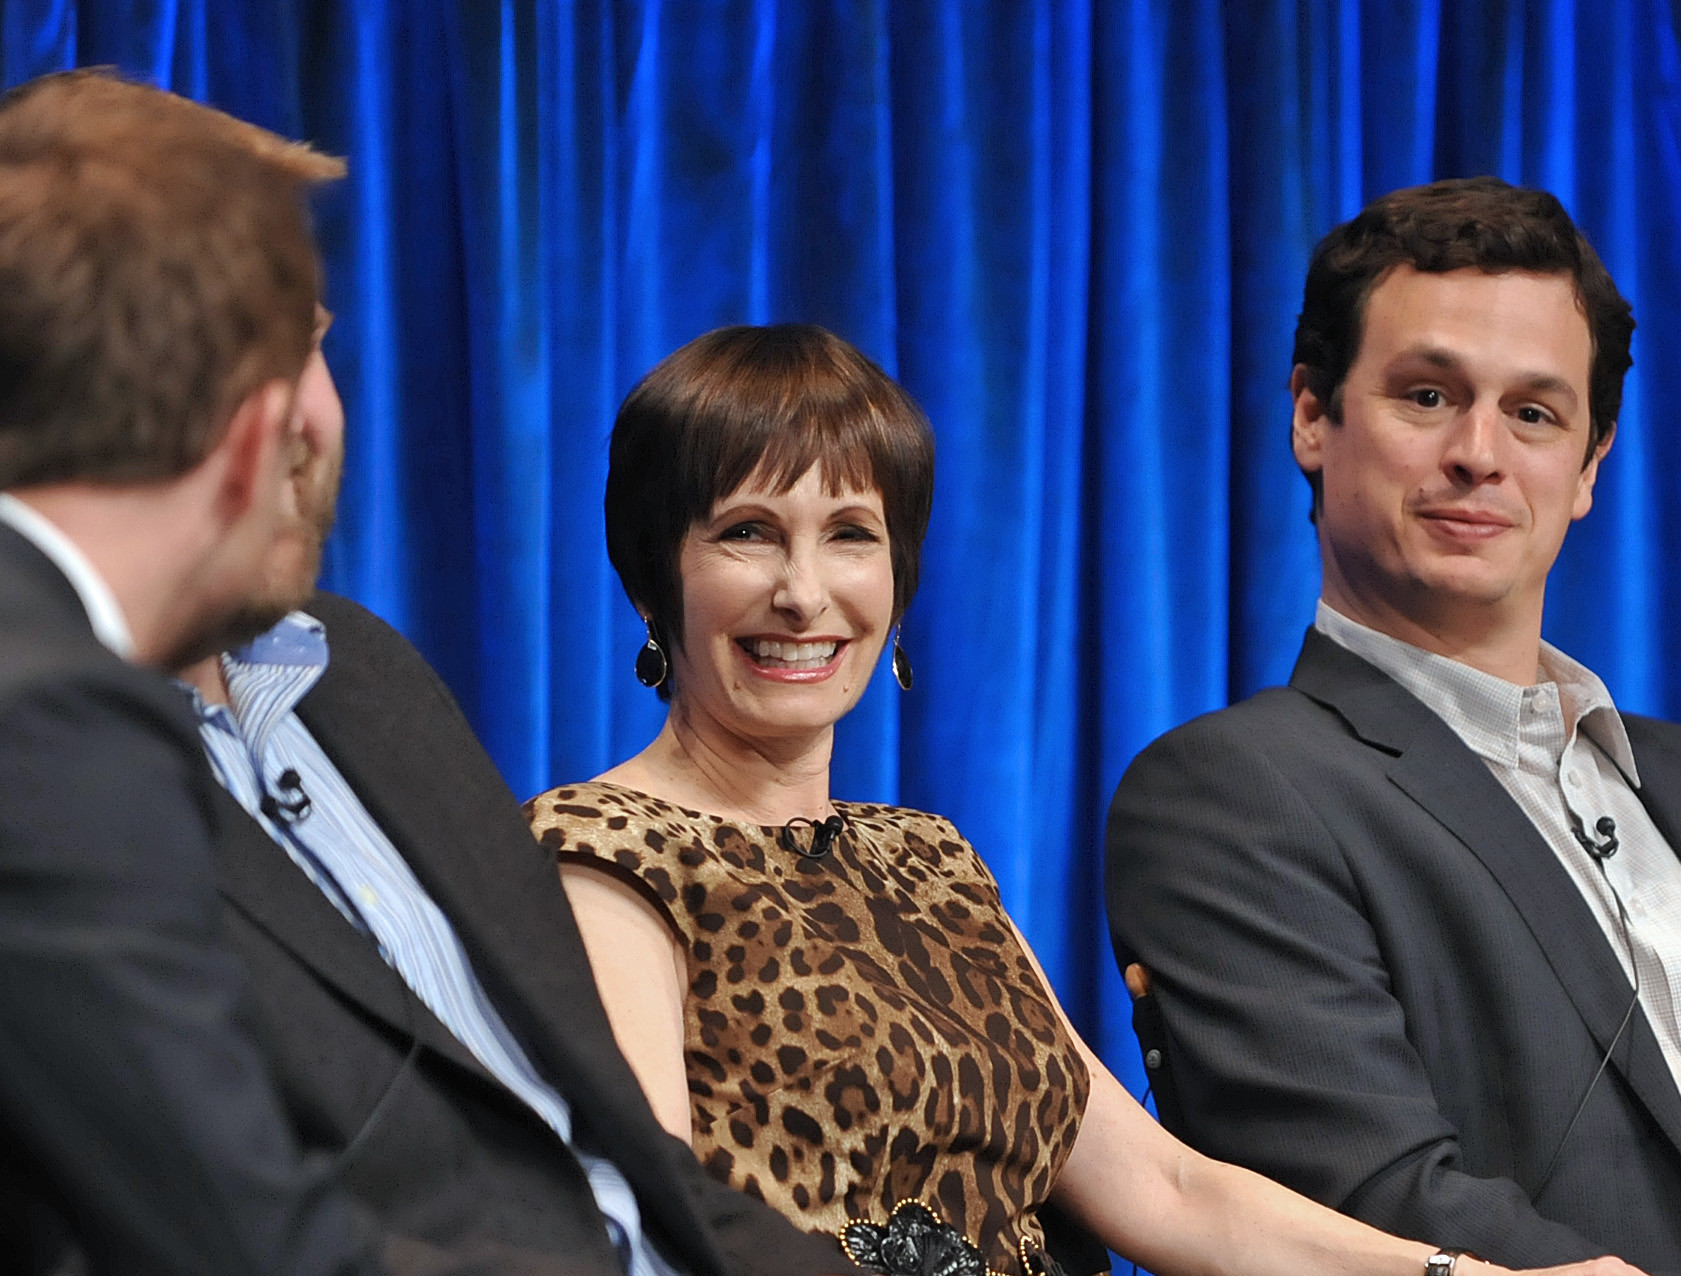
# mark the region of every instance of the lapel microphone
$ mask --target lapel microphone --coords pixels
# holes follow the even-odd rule
[[[265,791],[259,803],[261,811],[273,822],[295,825],[308,818],[312,810],[312,801],[303,787],[301,778],[295,769],[288,768],[278,777],[277,785],[285,800]]]
[[[1615,854],[1619,846],[1614,818],[1602,815],[1595,823],[1594,830],[1600,840],[1587,833],[1579,816],[1571,811],[1571,822],[1573,835],[1586,852],[1603,867],[1604,862]]]
[[[821,859],[829,853],[837,837],[844,831],[845,823],[839,813],[819,822],[797,816],[784,824],[778,834],[779,843],[787,850],[807,859]],[[811,827],[810,845],[802,848],[796,835],[796,828],[799,824]]]

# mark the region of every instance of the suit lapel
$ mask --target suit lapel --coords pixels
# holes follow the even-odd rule
[[[1441,718],[1375,667],[1310,629],[1291,684],[1339,715],[1361,740],[1392,755],[1388,778],[1459,840],[1500,885],[1543,953],[1602,1053],[1610,1048],[1634,990],[1591,910],[1554,851],[1494,775]],[[1681,1097],[1645,1013],[1637,1006],[1611,1061],[1674,1144],[1681,1148]]]
[[[219,889],[228,902],[332,987],[405,1036],[416,1036],[434,1050],[493,1084],[498,1084],[386,964],[373,941],[350,924],[265,829],[217,786],[216,795],[223,832],[214,849]]]
[[[431,1018],[379,956],[375,946],[351,926],[266,831],[217,784],[209,785],[220,834],[211,844],[219,892],[229,903],[329,983],[401,1032],[420,1031],[422,1037],[472,1068],[479,1066],[434,1020],[436,1031],[426,1032],[423,1024]],[[62,613],[66,638],[101,651],[76,591],[51,560],[8,525],[0,524],[0,561],[39,588],[30,595],[33,613]],[[199,732],[184,695],[178,698],[183,734],[196,740]]]
[[[499,1010],[525,1041],[552,1035],[540,1018],[523,1013],[527,1005],[584,1005],[598,999],[586,958],[576,965],[557,959],[553,902],[559,893],[557,868],[528,833],[511,794],[481,754],[476,760],[449,749],[447,735],[413,730],[416,705],[391,705],[377,678],[354,677],[336,649],[326,675],[299,707],[300,716],[435,901],[443,907]],[[484,777],[464,777],[462,771],[483,762]],[[602,1011],[603,1048],[614,1050]],[[587,1037],[592,1023],[566,1025]]]
[[[355,628],[338,625],[336,600],[320,596],[310,609],[327,622],[333,655],[323,678],[299,706],[300,716],[453,925],[494,1005],[547,1079],[562,1092],[587,1143],[611,1156],[635,1189],[646,1214],[689,1255],[717,1253],[669,1164],[675,1146],[640,1099],[640,1087],[614,1040],[552,857],[532,839],[514,799],[439,684],[436,705],[392,699],[392,680],[365,668]]]

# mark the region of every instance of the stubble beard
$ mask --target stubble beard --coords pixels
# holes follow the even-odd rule
[[[334,525],[342,466],[342,454],[316,457],[298,478],[298,516],[278,533],[263,580],[218,629],[206,654],[237,649],[264,633],[293,611],[302,608],[315,593],[326,540]]]

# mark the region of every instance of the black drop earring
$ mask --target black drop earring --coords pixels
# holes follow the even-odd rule
[[[897,626],[894,632],[891,665],[895,680],[902,691],[909,691],[913,684],[913,672],[907,655],[900,642],[900,630]]]
[[[666,680],[669,670],[667,658],[653,634],[651,619],[644,618],[647,629],[647,639],[636,655],[634,666],[635,676],[644,687],[657,688]]]

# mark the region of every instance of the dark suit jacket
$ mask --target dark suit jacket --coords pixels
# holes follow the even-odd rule
[[[538,1069],[572,1106],[578,1136],[616,1162],[635,1188],[646,1225],[665,1251],[695,1274],[850,1271],[835,1241],[799,1232],[772,1210],[708,1178],[687,1148],[661,1130],[612,1037],[553,858],[537,846],[514,799],[440,680],[405,641],[371,614],[342,598],[321,594],[308,607],[327,626],[330,666],[299,707],[300,716],[455,927],[486,990]],[[343,1184],[388,1227],[426,1243],[452,1261],[481,1256],[488,1272],[622,1272],[578,1164],[554,1133],[480,1066],[254,820],[223,796],[230,833],[216,854],[229,931],[251,968],[285,1102],[305,1145],[341,1157]]]
[[[179,691],[160,676],[129,667],[97,642],[77,595],[57,568],[14,530],[0,524],[0,1263],[6,1271],[45,1271],[69,1260],[73,1240],[94,1272],[201,1274],[346,1271],[356,1259],[344,1202],[317,1196],[291,1142],[255,1041],[238,964],[221,944],[210,857],[216,785],[200,752],[194,724]]]
[[[1538,1199],[1531,1198],[1629,1004],[1632,989],[1600,927],[1552,850],[1493,775],[1442,720],[1382,672],[1311,631],[1288,689],[1273,689],[1165,735],[1137,758],[1117,789],[1108,827],[1107,901],[1118,958],[1141,959],[1153,970],[1189,1142],[1390,1231],[1521,1267],[1614,1253],[1653,1272],[1681,1270],[1681,1099],[1648,1021],[1638,1010],[1563,1149],[1555,1175]],[[1648,810],[1672,847],[1681,848],[1681,728],[1626,716]]]

